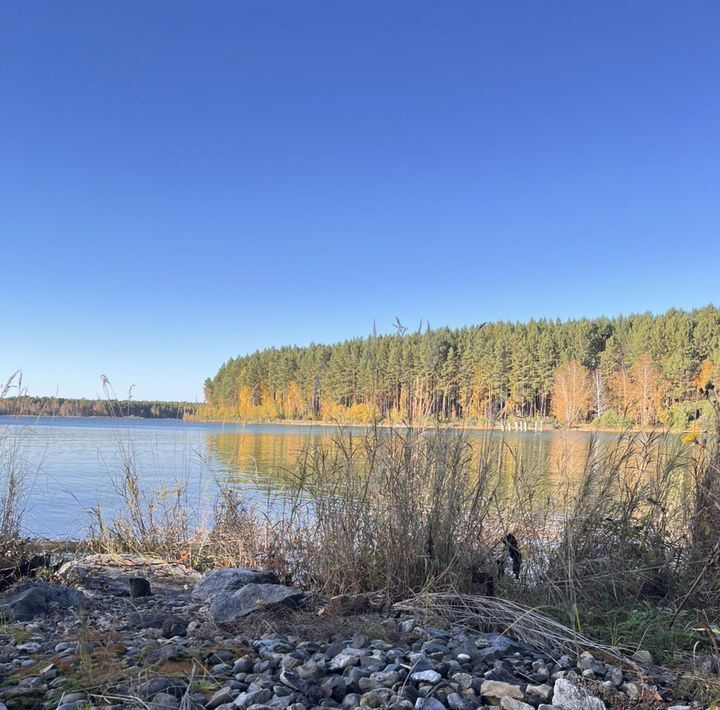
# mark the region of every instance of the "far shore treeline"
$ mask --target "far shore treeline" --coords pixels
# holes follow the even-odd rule
[[[29,416],[126,417],[182,419],[196,413],[197,405],[185,402],[145,401],[101,399],[94,400],[51,397],[19,396],[15,397],[0,398],[0,415]]]
[[[566,321],[534,320],[527,323],[500,322],[456,329],[423,327],[408,333],[399,322],[396,334],[359,338],[332,345],[275,348],[228,360],[205,385],[206,402],[196,417],[204,419],[277,420],[340,420],[348,422],[403,421],[422,415],[480,425],[504,420],[553,417],[561,424],[572,426],[593,422],[606,427],[670,425],[682,427],[700,423],[710,408],[707,399],[720,369],[720,310],[713,306],[691,311],[672,310],[658,317],[651,314]]]

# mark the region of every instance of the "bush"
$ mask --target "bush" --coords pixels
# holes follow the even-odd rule
[[[625,430],[632,427],[632,422],[624,416],[619,414],[612,410],[608,410],[593,421],[593,426],[600,429],[618,429]]]

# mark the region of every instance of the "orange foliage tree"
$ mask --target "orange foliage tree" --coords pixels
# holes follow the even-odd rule
[[[702,395],[707,396],[710,391],[714,390],[718,372],[716,364],[710,360],[705,360],[702,364],[700,372],[693,382],[694,385],[700,393]]]
[[[590,375],[587,369],[574,359],[555,371],[553,385],[552,410],[556,418],[570,428],[580,422],[586,420],[589,412],[592,391]]]

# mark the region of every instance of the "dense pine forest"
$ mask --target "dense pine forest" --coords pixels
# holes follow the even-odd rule
[[[128,416],[144,418],[166,418],[181,419],[196,412],[197,406],[183,402],[139,401],[131,400],[75,399],[47,397],[20,396],[16,397],[0,398],[0,415],[31,416],[79,416],[84,417],[99,416],[122,417]]]
[[[498,322],[455,329],[422,329],[409,334],[398,321],[396,334],[353,339],[339,344],[269,349],[228,360],[205,385],[206,404],[197,416],[208,419],[273,420],[288,419],[398,422],[424,416],[473,424],[489,424],[504,420],[553,417],[560,424],[572,426],[593,422],[605,426],[689,425],[708,411],[707,399],[720,366],[720,310],[712,306],[689,312],[673,310],[659,317],[651,314],[566,321],[535,320],[525,323]]]

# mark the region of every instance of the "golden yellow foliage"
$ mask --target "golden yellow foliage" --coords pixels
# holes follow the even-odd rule
[[[585,420],[588,416],[591,397],[591,384],[589,372],[577,361],[573,360],[557,370],[554,377],[552,405],[553,412],[557,419],[569,427]]]
[[[717,377],[717,368],[716,364],[709,360],[705,360],[702,364],[700,372],[693,382],[694,386],[702,393],[704,394],[714,387],[715,381]]]

